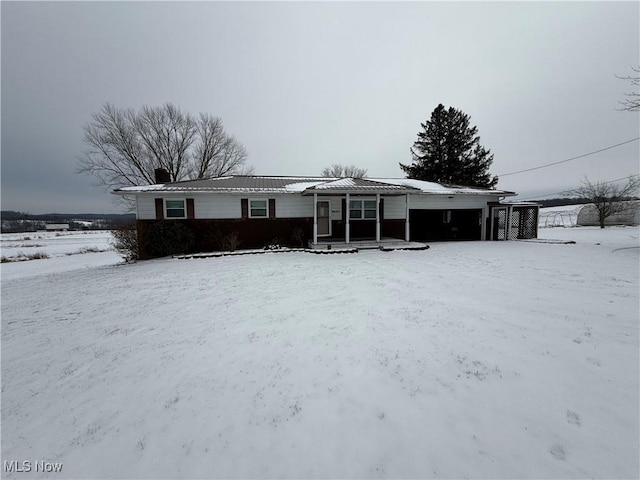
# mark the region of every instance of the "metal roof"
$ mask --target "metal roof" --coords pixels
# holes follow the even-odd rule
[[[329,181],[307,188],[305,192],[314,193],[337,192],[361,192],[365,193],[369,192],[390,193],[418,193],[419,189],[409,186],[385,183],[379,182],[373,179],[357,178],[340,178],[340,179]]]
[[[228,176],[206,179],[173,182],[164,184],[125,187],[114,190],[116,194],[124,195],[151,192],[187,193],[192,192],[227,193],[296,193],[301,194],[362,193],[403,194],[407,193],[420,194],[467,194],[503,196],[514,195],[513,192],[470,187],[443,185],[437,183],[411,179],[342,178],[280,176]]]

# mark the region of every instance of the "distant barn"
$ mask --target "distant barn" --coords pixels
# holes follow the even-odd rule
[[[46,231],[67,231],[69,230],[69,226],[68,222],[63,224],[46,224],[45,227]]]
[[[613,215],[605,219],[605,225],[628,225],[628,226],[640,224],[640,201],[629,201],[627,209],[621,213]],[[587,204],[579,210],[577,218],[577,226],[599,226],[599,221],[598,212],[594,204]]]

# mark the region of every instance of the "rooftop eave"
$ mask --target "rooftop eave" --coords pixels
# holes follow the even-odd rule
[[[359,188],[347,188],[343,189],[307,189],[301,192],[300,192],[303,196],[307,196],[315,194],[322,195],[343,195],[347,194],[362,195],[373,195],[377,194],[386,195],[400,195],[421,193],[417,190],[397,189],[379,189],[373,188],[369,189],[365,188],[357,189]]]
[[[246,194],[300,194],[304,196],[309,196],[315,193],[319,195],[342,195],[346,194],[363,195],[373,195],[377,194],[390,195],[403,195],[407,194],[448,196],[485,195],[505,197],[516,196],[516,192],[494,190],[480,191],[435,191],[431,192],[422,190],[401,188],[395,189],[364,188],[324,189],[309,188],[302,191],[295,191],[288,189],[276,188],[245,188],[213,189],[209,187],[197,187],[189,188],[171,187],[167,188],[162,185],[150,185],[142,187],[126,187],[113,190],[112,194],[123,196],[140,195],[175,194],[194,194],[199,193],[239,195]]]
[[[187,188],[177,187],[167,187],[157,186],[160,188],[150,188],[146,187],[138,189],[134,187],[129,187],[122,189],[117,189],[111,192],[112,194],[123,195],[146,195],[169,194],[193,194],[197,193],[243,195],[241,194],[300,194],[301,192],[283,188],[226,188],[194,187]]]

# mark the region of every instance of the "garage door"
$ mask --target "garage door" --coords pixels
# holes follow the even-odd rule
[[[482,209],[429,210],[425,209],[410,209],[410,230],[411,240],[418,241],[459,240],[481,240],[481,229]]]

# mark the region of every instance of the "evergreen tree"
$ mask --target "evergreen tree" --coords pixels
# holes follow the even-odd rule
[[[469,124],[470,116],[452,107],[446,108],[440,103],[432,113],[430,120],[420,125],[423,130],[418,133],[418,138],[411,149],[412,159],[412,165],[399,164],[401,168],[409,178],[447,184],[493,188],[499,179],[488,172],[493,160],[493,155],[479,143],[480,138],[477,134],[477,128]]]

